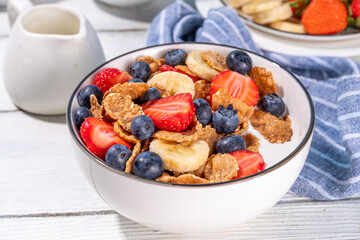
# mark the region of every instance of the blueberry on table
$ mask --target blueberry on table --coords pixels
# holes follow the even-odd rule
[[[132,154],[132,152],[128,147],[121,144],[113,144],[107,151],[105,157],[105,161],[108,165],[113,167],[116,169],[120,170],[125,171],[126,163]]]
[[[260,109],[266,112],[268,112],[277,117],[278,117],[282,116],[285,110],[285,104],[283,100],[276,94],[274,93],[273,93],[265,95],[259,102],[259,105]]]
[[[252,60],[248,54],[242,51],[238,50],[234,50],[227,55],[226,60],[226,64],[229,69],[237,72],[244,75],[249,73],[249,72],[252,68]]]
[[[212,116],[212,112],[210,107],[207,101],[201,98],[197,99],[196,98],[193,102],[195,107],[195,113],[198,120],[201,124],[205,125],[209,124]]]
[[[90,100],[90,95],[94,94],[97,99],[99,104],[101,104],[103,97],[103,92],[97,86],[93,85],[88,85],[82,89],[78,95],[77,99],[80,106],[83,107],[89,108],[91,107]]]
[[[130,68],[130,75],[135,78],[139,78],[145,82],[146,82],[150,75],[151,75],[151,71],[150,67],[147,62],[142,61],[138,61],[134,63],[133,63]]]
[[[161,98],[160,92],[155,88],[149,88],[145,93],[140,96],[138,100],[139,102],[139,104],[141,104],[151,100],[157,100]]]
[[[78,130],[80,129],[81,125],[85,120],[88,117],[92,117],[93,115],[89,109],[85,107],[79,107],[73,112],[72,117],[73,120],[75,125]]]
[[[221,105],[219,106],[219,110],[215,111],[212,117],[212,126],[216,131],[218,133],[224,133],[226,134],[231,133],[235,131],[239,125],[239,118],[237,114],[237,110],[233,110],[233,107],[231,103],[227,108],[225,108]]]
[[[157,154],[153,152],[147,151],[139,154],[135,159],[133,163],[133,173],[137,176],[141,177],[142,178],[153,180],[161,176],[164,171],[164,163],[161,157]]]
[[[151,137],[153,134],[155,130],[155,127],[153,122],[151,118],[145,115],[139,115],[132,120],[130,129],[132,134],[134,135],[136,139],[143,140],[145,140]]]
[[[174,67],[177,65],[185,65],[185,61],[187,56],[187,53],[182,49],[174,49],[170,51],[165,55],[165,64],[169,65],[173,67]]]
[[[128,83],[144,83],[144,81],[139,78],[134,78],[130,80],[129,79]]]
[[[216,152],[219,153],[229,153],[234,152],[240,150],[244,150],[246,149],[246,145],[245,141],[243,137],[239,135],[234,135],[230,136],[224,137],[219,140],[216,145]]]

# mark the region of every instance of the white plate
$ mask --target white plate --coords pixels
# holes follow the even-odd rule
[[[324,56],[345,57],[349,57],[357,61],[360,61],[360,45],[359,38],[333,41],[304,41],[301,39],[297,39],[285,38],[280,35],[269,34],[269,33],[255,28],[249,25],[249,30],[255,42],[261,49],[274,52],[285,54],[301,56]],[[224,5],[218,0],[196,0],[196,6],[201,15],[206,17],[209,10],[213,8],[221,7]]]
[[[328,41],[335,41],[353,39],[360,37],[360,29],[353,28],[349,28],[337,34],[333,35],[313,35],[294,33],[287,32],[271,28],[267,26],[259,24],[254,22],[243,14],[239,13],[239,15],[244,21],[247,25],[252,27],[258,30],[275,35],[276,36],[293,39],[299,40],[312,41],[319,41],[323,42]],[[229,6],[228,4],[228,0],[218,0],[222,6]]]

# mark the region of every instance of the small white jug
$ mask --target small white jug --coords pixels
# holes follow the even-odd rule
[[[66,6],[51,4],[32,6],[28,0],[9,0],[8,5],[9,20],[12,27],[5,53],[4,64],[4,81],[6,89],[14,104],[23,110],[38,114],[61,114],[65,113],[70,96],[79,82],[96,67],[105,62],[104,54],[98,38],[93,28],[80,11]]]

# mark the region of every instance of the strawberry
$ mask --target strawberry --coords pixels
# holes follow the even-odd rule
[[[192,99],[192,95],[189,93],[183,93],[175,95],[156,100],[152,100],[141,105],[142,109],[146,115],[150,117],[153,121],[155,126],[160,129],[175,132],[179,132],[187,129],[190,124],[193,120],[195,116],[195,108]]]
[[[255,153],[250,151],[244,150],[241,150],[230,153],[235,159],[236,159],[239,166],[238,172],[237,176],[232,179],[236,179],[241,178],[252,175],[265,169],[265,163],[262,157],[259,153]]]
[[[200,79],[201,81],[201,78],[190,74],[188,74],[180,70],[175,68],[168,65],[163,65],[158,69],[162,72],[168,71],[172,71],[187,75],[189,77],[195,82],[199,81]]]
[[[108,69],[104,69],[97,74],[95,80],[95,85],[101,89],[104,94],[108,89],[119,83],[124,83],[134,78],[131,75],[124,71],[120,71],[119,69],[113,68],[106,68]]]
[[[355,20],[356,19],[360,16],[360,0],[353,0],[351,4],[351,8],[352,16]]]
[[[132,146],[127,142],[122,139],[114,132],[112,124],[108,122],[92,117],[88,117],[82,124],[80,130],[80,134],[87,148],[94,154],[98,157],[104,160],[105,159],[105,155],[107,151],[112,145],[117,144],[121,144],[131,149]]]
[[[344,3],[339,0],[312,0],[308,6],[304,11],[302,17],[302,23],[307,33],[316,35],[323,34],[334,34],[342,31],[347,27],[347,23],[348,14],[347,9]]]
[[[212,82],[210,90],[210,97],[214,94],[221,88],[226,90],[233,98],[237,98],[245,103],[249,106],[255,106],[259,98],[259,93],[258,88],[254,81],[249,77],[233,71],[224,71],[215,76]]]

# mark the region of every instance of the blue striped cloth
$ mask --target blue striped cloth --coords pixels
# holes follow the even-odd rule
[[[300,175],[291,189],[293,193],[315,199],[326,200],[333,200],[360,196],[360,64],[349,59],[329,57],[304,57],[284,55],[260,50],[255,44],[247,28],[234,10],[224,7],[210,10],[207,18],[203,19],[199,13],[182,1],[178,1],[161,11],[153,20],[147,34],[146,45],[189,41],[219,43],[244,48],[263,55],[274,60],[295,74],[310,92],[315,106],[316,116],[314,135],[307,161]]]

